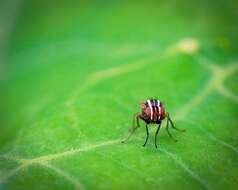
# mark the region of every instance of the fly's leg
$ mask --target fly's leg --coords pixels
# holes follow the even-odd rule
[[[167,114],[166,128],[166,130],[170,138],[172,138],[174,142],[175,142],[179,141],[173,137],[169,130],[169,117]]]
[[[133,128],[129,129],[129,134],[127,138],[124,140],[120,142],[124,143],[129,140],[131,136],[132,136],[136,129],[140,127],[139,121],[139,117],[140,115],[141,114],[137,113],[135,114],[134,114],[132,122],[132,127]],[[136,123],[135,125],[135,121],[136,119]]]
[[[149,130],[147,124],[146,125],[146,136],[147,134],[145,142],[143,145],[144,146],[147,144],[149,136]]]
[[[169,115],[169,113],[167,113],[167,118],[169,121],[173,129],[174,129],[181,132],[185,132],[187,130],[183,129],[180,129],[176,127],[175,126]]]
[[[161,124],[161,122],[158,126],[158,127],[155,134],[155,146],[157,149],[157,139],[160,128]]]

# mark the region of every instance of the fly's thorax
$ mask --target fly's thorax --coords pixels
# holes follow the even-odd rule
[[[144,107],[146,108],[142,109],[142,111],[145,115],[150,116],[151,112],[150,108],[148,107]]]
[[[147,114],[142,110],[142,112],[140,118],[144,120],[146,123],[150,123],[150,116]]]
[[[166,112],[164,107],[161,103],[160,110],[161,119],[164,119],[166,116]]]

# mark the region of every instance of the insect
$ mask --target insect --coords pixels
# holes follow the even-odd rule
[[[128,131],[130,131],[128,137],[124,140],[121,142],[124,143],[129,140],[129,139],[136,130],[136,129],[140,127],[139,119],[143,120],[145,122],[146,132],[146,136],[145,143],[142,145],[144,146],[148,143],[149,133],[148,124],[157,124],[158,126],[155,133],[155,146],[157,149],[157,139],[160,128],[162,122],[165,118],[167,119],[166,126],[166,130],[170,138],[172,138],[176,143],[177,141],[172,135],[169,130],[169,126],[170,126],[174,129],[182,132],[186,130],[182,129],[179,129],[175,127],[173,121],[172,121],[168,112],[165,112],[165,109],[163,104],[160,100],[156,99],[147,99],[149,100],[145,100],[141,101],[140,106],[142,110],[141,112],[135,113],[133,117],[132,128]]]

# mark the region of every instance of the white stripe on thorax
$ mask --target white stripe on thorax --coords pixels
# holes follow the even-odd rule
[[[150,108],[151,112],[151,121],[153,118],[153,111],[152,106],[150,100],[147,100],[147,102]]]
[[[161,101],[157,100],[157,106],[159,110],[159,112],[158,116],[159,114],[158,119],[160,119],[161,111],[160,102]]]
[[[157,100],[157,106],[160,107],[160,100]]]

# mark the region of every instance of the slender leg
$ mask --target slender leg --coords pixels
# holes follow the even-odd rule
[[[132,122],[132,127],[133,128],[129,129],[129,131],[130,132],[128,136],[125,140],[120,141],[123,143],[124,143],[129,140],[129,139],[135,131],[136,129],[140,127],[139,122],[139,114],[137,113],[135,114],[134,114]],[[137,121],[137,127],[135,124],[135,118]]]
[[[169,115],[168,114],[168,119],[171,124],[172,128],[173,128],[178,131],[183,132],[187,131],[184,129],[180,129],[175,127],[174,124],[171,119]]]
[[[130,138],[133,134],[137,128],[138,128],[140,127],[136,127],[132,129],[129,134],[127,138],[126,139],[121,141],[122,143],[126,143]]]
[[[175,141],[173,142],[175,142],[179,141],[175,139],[169,131],[169,120],[167,116],[166,129],[166,130],[168,134],[170,137],[171,138]]]
[[[137,114],[136,119],[136,123],[137,127],[140,127],[139,118],[139,114]]]
[[[146,134],[147,134],[145,142],[143,145],[144,146],[147,144],[149,136],[149,132],[147,124],[146,125]]]
[[[161,122],[158,126],[158,127],[155,134],[155,146],[157,149],[157,138],[158,134],[161,124]]]

